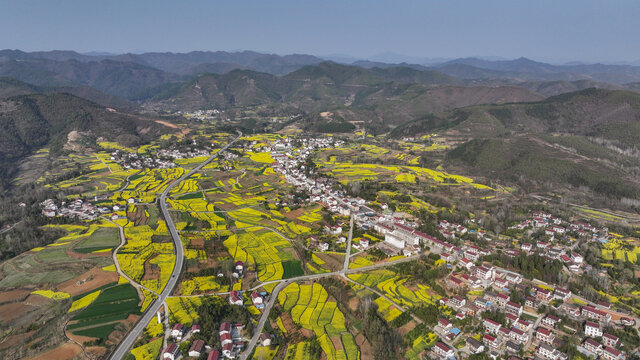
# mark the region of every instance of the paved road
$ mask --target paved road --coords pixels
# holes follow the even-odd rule
[[[348,238],[347,240],[345,257],[343,269],[348,269],[349,261],[350,261],[351,249],[352,237],[353,233],[354,217],[353,213],[351,213],[350,220],[350,229],[348,234]]]
[[[174,250],[176,254],[176,261],[172,275],[159,297],[149,306],[144,314],[123,340],[119,343],[109,359],[116,360],[122,359],[134,343],[137,338],[141,334],[163,304],[178,283],[184,262],[184,249],[176,228],[167,208],[166,198],[172,188],[181,182],[196,173],[215,159],[224,151],[241,137],[240,132],[236,138],[205,161],[175,181],[169,184],[159,198],[160,209],[162,213],[174,244]]]
[[[279,293],[284,287],[290,283],[289,281],[283,281],[278,284],[273,290],[271,294],[268,302],[263,310],[263,314],[254,330],[253,336],[247,345],[245,351],[240,354],[238,358],[241,360],[247,359],[252,352],[258,341],[263,328],[268,318],[268,315],[276,301]]]
[[[242,360],[246,359],[252,352],[257,343],[258,338],[268,317],[270,311],[275,301],[280,290],[285,286],[294,282],[310,280],[333,276],[341,276],[346,277],[347,274],[364,272],[367,271],[390,266],[396,264],[418,259],[423,254],[417,254],[412,256],[392,261],[367,266],[359,268],[349,269],[343,269],[339,271],[319,274],[305,275],[284,280],[275,280],[262,283],[253,288],[248,290],[249,291],[257,290],[259,288],[267,284],[275,283],[279,284],[274,289],[272,293],[268,304],[263,311],[262,315],[257,326],[254,330],[254,333],[251,341],[240,356]],[[198,295],[202,297],[206,295]]]

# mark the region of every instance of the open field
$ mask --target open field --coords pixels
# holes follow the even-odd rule
[[[328,294],[320,284],[306,285],[300,285],[293,283],[282,290],[278,296],[278,300],[284,311],[290,312],[291,317],[296,324],[315,333],[327,359],[359,359],[360,355],[358,348],[355,344],[353,335],[346,330],[344,316],[337,306],[335,302],[328,299]],[[335,341],[341,345],[336,346]]]
[[[101,339],[106,340],[117,324],[121,321],[126,319],[131,315],[139,315],[139,299],[136,291],[130,284],[122,284],[104,290],[86,307],[72,318],[66,329],[76,335]]]

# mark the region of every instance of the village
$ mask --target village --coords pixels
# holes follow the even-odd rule
[[[605,244],[614,238],[607,227],[593,225],[586,221],[570,219],[544,211],[531,211],[524,220],[511,224],[506,234],[488,231],[479,220],[472,218],[456,221],[441,219],[428,231],[424,233],[424,221],[409,212],[396,210],[384,203],[375,203],[347,193],[334,178],[323,176],[313,165],[313,155],[320,150],[345,146],[345,141],[328,137],[285,137],[268,143],[245,142],[243,151],[248,154],[268,154],[274,161],[266,165],[292,189],[288,196],[272,198],[274,206],[321,207],[334,221],[330,223],[323,217],[317,231],[301,237],[304,249],[315,255],[326,253],[340,254],[346,258],[344,269],[275,279],[272,283],[306,282],[311,279],[358,273],[359,269],[349,267],[353,259],[375,253],[377,260],[362,272],[398,263],[429,258],[445,275],[436,282],[441,288],[436,303],[437,323],[428,329],[438,338],[424,350],[423,356],[435,359],[487,358],[496,359],[510,358],[570,359],[574,354],[566,353],[568,338],[579,339],[574,348],[585,357],[613,360],[624,360],[636,350],[627,346],[621,337],[625,329],[638,327],[637,318],[628,310],[608,301],[593,301],[578,289],[555,283],[556,277],[541,279],[514,270],[510,263],[527,259],[554,265],[553,269],[568,279],[594,273],[595,269],[586,260],[578,244]],[[169,316],[170,321],[160,354],[162,359],[204,358],[211,360],[245,358],[255,345],[267,348],[279,343],[281,336],[245,322],[223,321],[210,344],[203,340],[201,323],[185,324]],[[115,221],[127,221],[127,206],[147,206],[139,198],[130,197],[122,204],[104,205],[110,198],[98,197],[60,201],[49,199],[41,203],[43,215],[91,221],[102,217]],[[267,317],[276,298],[258,284],[252,287],[241,287],[248,275],[244,262],[236,259],[233,263],[232,280],[237,286],[226,291],[205,294],[225,297],[226,304],[245,309],[254,308],[253,321]],[[158,159],[117,150],[111,159],[125,168],[162,168],[176,166],[171,160],[207,156],[212,149],[189,152],[163,149],[157,151]],[[238,171],[234,164],[242,157],[242,151],[234,150],[221,154],[218,165],[222,171]],[[352,238],[355,228],[359,235]],[[163,321],[158,312],[158,324]]]
[[[521,243],[515,246],[499,239],[492,239],[472,221],[468,223],[476,229],[470,231],[466,226],[442,220],[437,227],[444,239],[455,241],[459,246],[415,230],[418,224],[409,217],[397,218],[388,211],[383,214],[374,211],[364,199],[351,197],[332,189],[328,179],[306,176],[304,165],[315,149],[332,146],[332,139],[316,139],[303,139],[303,146],[296,151],[290,151],[288,142],[276,142],[273,148],[282,150],[272,152],[274,170],[283,174],[288,182],[309,194],[310,201],[320,203],[333,213],[345,216],[354,214],[358,226],[384,236],[384,241],[374,245],[389,256],[399,255],[410,256],[426,250],[437,253],[452,271],[445,281],[453,293],[467,287],[472,292],[483,292],[484,296],[470,297],[456,296],[440,299],[440,304],[455,309],[457,313],[454,319],[441,318],[435,331],[450,343],[462,334],[454,324],[472,316],[481,321],[487,333],[481,338],[468,337],[461,351],[468,356],[485,352],[493,359],[512,357],[516,358],[526,349],[534,348],[537,356],[544,359],[569,359],[567,355],[558,350],[562,345],[559,334],[576,333],[585,335],[576,349],[586,356],[611,360],[623,360],[626,355],[619,338],[604,331],[610,326],[620,329],[636,325],[630,314],[612,310],[612,305],[607,302],[592,303],[564,288],[535,279],[528,281],[522,275],[482,261],[482,257],[490,255],[499,249],[505,256],[513,258],[523,254],[538,254],[548,259],[561,261],[567,271],[578,275],[591,268],[574,249],[575,245],[569,246],[560,244],[559,240],[570,235],[583,240],[606,243],[609,238],[608,229],[596,227],[584,222],[568,222],[551,214],[537,211],[532,213],[529,219],[511,227],[520,231],[544,230],[546,240],[533,243]],[[442,342],[437,342],[430,353],[433,358],[444,359],[455,358],[454,348]],[[469,232],[474,233],[477,238],[487,241],[490,246],[483,248],[456,238]],[[338,244],[347,240],[341,235],[343,230],[339,224],[331,227],[325,225],[325,232],[339,237]],[[507,321],[502,324],[484,316],[492,310],[503,313]],[[367,239],[362,238],[352,245],[356,251],[365,250],[371,246]],[[328,251],[328,243],[314,241],[319,251]],[[512,294],[517,290],[521,293],[527,291],[523,298],[514,298]],[[548,309],[559,316],[536,311],[541,308]],[[576,298],[583,306],[574,305]]]

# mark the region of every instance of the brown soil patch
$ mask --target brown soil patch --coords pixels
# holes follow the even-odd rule
[[[58,285],[59,290],[69,293],[73,296],[85,293],[102,286],[118,281],[119,276],[117,272],[108,272],[96,267],[75,278]],[[108,255],[111,253],[105,253]]]
[[[93,346],[91,347],[86,347],[85,349],[85,353],[89,354],[88,358],[101,358],[105,354],[107,349],[104,347]]]
[[[242,281],[242,288],[244,289],[252,287],[257,280],[257,274],[254,272],[250,272],[245,275]]]
[[[371,346],[368,342],[365,336],[361,333],[355,337],[355,342],[358,347],[359,347],[361,354],[361,360],[375,359],[375,357],[372,353]]]
[[[179,127],[176,125],[165,121],[159,120],[155,120],[156,123],[169,127],[174,129],[178,129]]]
[[[107,341],[108,343],[115,344],[119,343],[124,337],[126,333],[138,320],[141,317],[137,315],[130,315],[122,322],[127,330],[124,333],[120,331],[115,331],[110,334]]]
[[[146,225],[148,222],[148,218],[145,213],[145,208],[144,206],[136,205],[136,211],[134,212],[127,212],[127,216],[130,220],[134,222],[136,226],[142,225]]]
[[[26,333],[20,334],[11,335],[5,338],[0,344],[0,350],[10,348],[25,342],[35,331],[31,331]]]
[[[24,315],[30,311],[32,307],[23,303],[11,303],[0,306],[0,322],[5,323],[5,324],[14,320]]]
[[[344,348],[340,337],[331,337],[330,339],[333,344],[333,345],[337,352],[338,351],[342,351]]]
[[[344,265],[344,256],[342,255],[322,253],[316,253],[316,255],[322,260],[326,263],[321,266],[324,268],[333,271],[341,270]]]
[[[357,310],[359,303],[359,299],[356,297],[351,297],[353,298],[349,299],[348,306],[350,310],[355,312]]]
[[[0,292],[0,303],[11,302],[23,301],[31,292],[27,290],[9,290],[11,291],[6,291]]]
[[[67,342],[52,350],[48,351],[31,359],[34,360],[70,360],[74,358],[80,354],[82,350],[79,345],[69,342]]]
[[[52,300],[46,297],[38,295],[33,294],[26,298],[26,299],[23,303],[27,305],[38,306],[49,304]]]
[[[149,262],[156,257],[152,257],[146,260],[144,265],[145,269],[144,274],[141,280],[141,281],[146,280],[154,280],[159,279],[160,275],[160,269],[158,266],[154,266]]]
[[[283,214],[285,217],[293,221],[294,220],[298,217],[302,215],[306,212],[306,210],[302,208],[298,208],[298,209]]]
[[[191,238],[190,240],[189,247],[195,249],[204,249],[204,242],[205,244],[204,238],[200,237],[196,237],[198,238]]]
[[[406,324],[399,328],[398,327],[398,332],[403,336],[410,332],[412,330],[416,327],[416,325],[415,321],[411,321]]]
[[[288,334],[294,334],[297,332],[297,328],[295,324],[294,324],[290,315],[291,314],[287,312],[283,312],[281,315],[281,320],[282,318],[283,325],[286,330]]]
[[[313,337],[314,336],[314,332],[310,330],[302,328],[299,331],[304,337],[309,338]]]

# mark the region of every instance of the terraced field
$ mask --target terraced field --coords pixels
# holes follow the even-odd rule
[[[237,261],[242,261],[245,265],[250,267],[255,266],[260,281],[264,281],[277,280],[302,274],[302,270],[296,271],[296,261],[292,253],[293,248],[289,242],[271,231],[256,229],[252,229],[256,231],[249,231],[239,232],[231,236],[224,241],[224,245],[232,256]],[[297,267],[300,268],[299,262]]]
[[[160,293],[169,279],[175,262],[175,257],[172,243],[158,243],[153,241],[152,237],[155,235],[169,235],[166,231],[166,226],[163,227],[159,224],[158,228],[154,231],[149,225],[145,225],[125,228],[125,235],[127,239],[127,244],[120,249],[117,254],[117,258],[123,272],[132,279],[154,291]],[[146,269],[150,269],[159,272],[159,274],[152,274],[146,273]]]
[[[413,306],[426,303],[427,304],[435,305],[439,297],[430,295],[428,291],[430,287],[418,283],[415,290],[412,290],[403,285],[410,279],[400,277],[390,270],[382,269],[360,274],[356,274],[348,275],[349,278],[359,283],[379,290],[395,303],[402,306]]]
[[[291,317],[296,324],[315,333],[328,360],[338,359],[343,360],[354,360],[360,358],[359,350],[355,343],[353,335],[346,329],[344,314],[337,307],[336,302],[328,299],[328,294],[320,284],[315,283],[311,285],[300,285],[293,283],[284,288],[278,295],[278,300],[284,311],[290,312]],[[300,351],[296,350],[293,358],[297,358]],[[338,347],[334,346],[336,342],[342,345]]]

